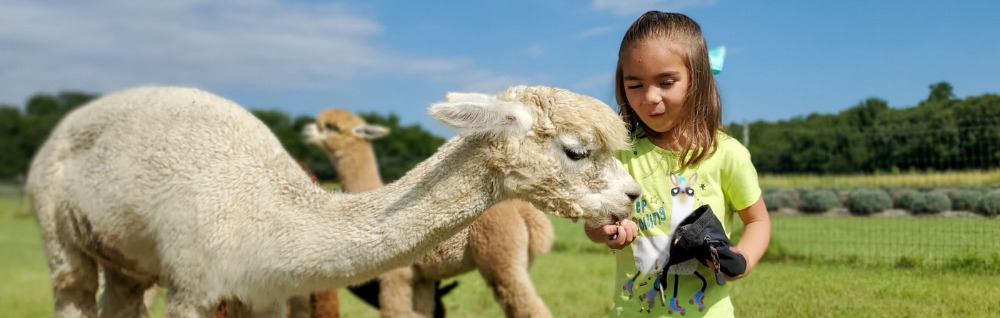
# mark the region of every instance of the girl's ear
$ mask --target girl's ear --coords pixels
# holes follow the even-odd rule
[[[497,100],[495,96],[475,93],[448,93],[445,101],[432,104],[429,109],[429,113],[438,120],[460,131],[461,135],[489,135],[502,137],[523,136],[527,134],[535,120],[525,105],[519,103]]]
[[[360,126],[354,129],[353,133],[358,136],[365,139],[372,140],[380,138],[388,134],[390,130],[384,126],[369,124],[368,125]]]

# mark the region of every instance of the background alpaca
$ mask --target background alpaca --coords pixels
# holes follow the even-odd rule
[[[435,296],[436,281],[477,269],[492,288],[496,299],[508,315],[519,317],[528,316],[535,317],[550,316],[548,309],[535,291],[527,271],[536,256],[547,252],[553,243],[554,233],[550,221],[530,204],[519,200],[508,200],[491,207],[467,228],[438,245],[413,265],[389,271],[378,278],[381,289],[379,305],[383,316],[390,317],[420,315],[428,317],[443,310]],[[367,191],[382,183],[370,141],[383,136],[389,131],[383,127],[368,124],[361,118],[345,110],[331,109],[318,114],[316,122],[305,127],[304,134],[308,141],[321,147],[328,155],[337,172],[347,174],[341,178],[343,187],[352,191]]]
[[[504,199],[522,198],[562,217],[582,217],[596,224],[607,224],[630,215],[632,202],[642,191],[612,156],[612,150],[627,148],[627,130],[609,106],[592,98],[548,87],[515,87],[495,96],[454,93],[430,108],[431,115],[461,132],[395,183],[361,194],[330,193],[312,182],[263,123],[237,104],[203,91],[187,88],[145,87],[107,95],[71,112],[59,123],[33,158],[26,185],[30,204],[42,233],[51,276],[56,314],[61,317],[96,316],[97,263],[104,267],[105,292],[101,296],[102,316],[140,317],[147,315],[141,293],[154,283],[167,288],[166,311],[170,317],[210,317],[222,300],[237,300],[242,308],[232,308],[258,316],[281,316],[288,297],[355,284],[410,262],[465,227],[490,206]]]

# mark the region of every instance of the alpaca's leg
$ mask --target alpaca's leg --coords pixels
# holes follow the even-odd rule
[[[417,274],[412,284],[413,302],[414,311],[422,317],[434,317],[434,313],[436,302],[435,296],[436,290],[436,286],[435,281],[431,280],[421,279],[418,274]]]
[[[323,292],[313,293],[310,297],[310,307],[312,314],[311,318],[339,318],[339,298],[337,289],[333,289]]]
[[[144,293],[143,298],[143,302],[147,309],[152,307],[160,290],[161,289],[154,285],[147,289]]]
[[[148,309],[145,304],[144,299],[145,292],[154,284],[150,281],[143,281],[134,279],[114,270],[104,267],[103,273],[104,283],[104,289],[100,299],[101,317],[120,317],[124,318],[135,317],[148,317]]]
[[[177,287],[173,287],[168,289],[165,300],[165,318],[199,318],[210,317],[214,314],[217,308],[213,306],[206,307],[197,305],[199,299]],[[226,309],[228,313],[228,317],[245,317],[241,313],[242,305],[235,301],[226,301]]]
[[[416,317],[419,315],[414,311],[413,304],[414,297],[413,292],[414,271],[411,266],[407,266],[391,270],[380,276],[380,289],[379,298],[380,312],[382,317]]]
[[[51,197],[46,193],[30,194],[31,206],[35,213],[37,223],[42,231],[45,252],[50,272],[54,304],[54,313],[56,317],[96,317],[98,313],[95,296],[98,286],[97,267],[93,259],[86,255],[74,245],[64,242],[58,233],[60,227],[73,225],[63,223],[56,219],[56,209],[50,200],[41,199]],[[72,222],[64,219],[62,221]]]
[[[311,311],[310,300],[309,296],[294,296],[288,300],[288,318],[309,318],[311,315]]]
[[[45,235],[46,243],[46,250],[50,271],[50,277],[53,287],[54,308],[56,317],[97,317],[98,312],[95,295],[98,287],[97,268],[94,260],[73,246],[63,244],[56,239],[54,235]]]
[[[516,214],[500,212],[492,213],[490,208],[476,222],[477,227],[470,230],[470,244],[475,263],[481,274],[492,289],[496,300],[501,306],[508,317],[551,317],[551,313],[536,292],[529,275],[529,237],[526,226]],[[505,239],[495,239],[501,236]]]
[[[286,318],[286,304],[285,300],[280,302],[276,302],[268,305],[258,306],[251,307],[252,311],[247,317],[254,318]]]

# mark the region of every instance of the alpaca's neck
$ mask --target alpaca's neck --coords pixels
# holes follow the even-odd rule
[[[294,262],[300,266],[316,266],[309,270],[316,277],[305,277],[301,280],[315,284],[308,287],[320,289],[363,281],[391,268],[407,265],[442,241],[468,225],[487,208],[497,202],[501,195],[499,174],[488,169],[483,164],[487,155],[482,145],[475,145],[477,141],[455,138],[442,147],[435,155],[418,165],[398,181],[372,191],[356,194],[334,194],[305,208],[318,218],[307,228],[319,231],[299,231],[294,238],[300,242],[288,242],[313,249],[310,253],[299,253]]]
[[[352,146],[337,150],[333,153],[328,153],[331,162],[338,174],[342,188],[345,192],[352,193],[363,192],[375,189],[383,186],[383,182],[379,173],[375,156],[370,142],[364,141],[353,144]]]

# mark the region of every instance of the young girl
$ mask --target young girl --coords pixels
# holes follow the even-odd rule
[[[710,66],[706,44],[698,24],[683,14],[650,11],[638,18],[628,29],[620,46],[615,83],[616,96],[622,117],[629,125],[636,140],[633,150],[616,155],[643,189],[643,197],[636,202],[633,216],[616,224],[585,224],[588,238],[620,251],[616,253],[617,267],[613,315],[619,317],[732,317],[734,313],[729,297],[729,284],[718,285],[712,269],[693,261],[664,268],[669,259],[670,236],[679,223],[697,207],[708,205],[722,223],[727,236],[731,234],[733,215],[736,211],[744,224],[742,237],[733,251],[741,254],[748,261],[744,274],[726,279],[735,280],[749,273],[765,251],[770,238],[770,224],[749,152],[737,141],[721,131],[721,101]]]

